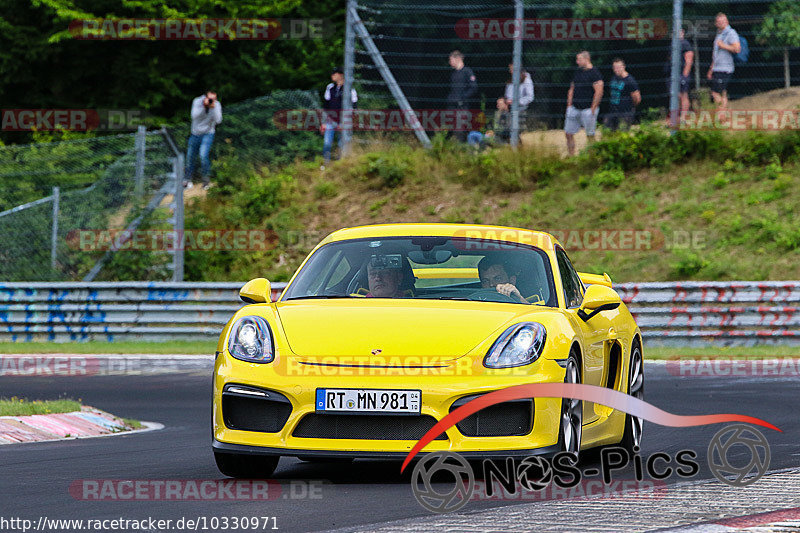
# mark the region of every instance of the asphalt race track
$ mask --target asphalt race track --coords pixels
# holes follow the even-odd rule
[[[273,522],[281,531],[309,531],[361,527],[367,531],[379,523],[429,515],[413,498],[408,475],[399,476],[399,463],[363,460],[348,464],[314,464],[283,458],[274,477],[281,487],[278,498],[270,501],[86,501],[72,497],[69,488],[77,480],[221,480],[211,453],[210,410],[211,375],[197,372],[148,376],[42,377],[0,377],[0,397],[19,396],[33,399],[80,398],[84,403],[121,416],[162,423],[165,429],[137,434],[71,441],[0,446],[0,517],[16,516],[37,521],[41,515],[49,518],[140,519],[149,517],[173,520],[202,517],[275,517]],[[740,413],[765,419],[783,430],[782,434],[762,428],[771,445],[771,470],[800,466],[800,422],[796,405],[798,386],[796,378],[719,377],[679,378],[670,374],[662,363],[646,365],[646,401],[676,414]],[[645,422],[642,458],[660,451],[672,455],[685,448],[696,450],[701,469],[696,479],[713,479],[706,463],[707,446],[720,425],[689,428],[662,427]],[[471,512],[520,502],[472,502],[459,512]],[[666,482],[684,481],[674,476]]]

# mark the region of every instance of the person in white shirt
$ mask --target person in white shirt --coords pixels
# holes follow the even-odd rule
[[[203,183],[203,187],[206,191],[210,186],[210,174],[211,164],[209,156],[215,133],[215,127],[222,122],[222,108],[215,91],[209,90],[204,94],[193,99],[191,109],[191,134],[188,141],[184,185],[187,189],[193,187],[192,178],[195,168],[195,161],[199,154],[201,162],[201,172]]]
[[[712,62],[706,76],[712,82],[711,89],[711,95],[719,110],[727,109],[728,100],[727,95],[727,87],[735,69],[734,55],[741,52],[741,42],[738,34],[729,24],[727,16],[723,13],[718,13],[715,18],[715,25],[717,29],[717,34],[713,45]]]
[[[525,128],[530,119],[528,112],[528,108],[534,99],[534,86],[530,74],[523,68],[520,73],[519,102],[519,114],[520,118],[519,122],[521,130]],[[510,113],[513,100],[513,62],[508,65],[510,76],[505,86],[504,97]]]

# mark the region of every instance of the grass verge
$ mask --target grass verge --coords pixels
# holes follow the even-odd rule
[[[645,346],[644,355],[647,360],[665,360],[674,358],[719,359],[763,359],[800,357],[800,346],[766,346],[744,347],[651,347]]]
[[[49,414],[73,412],[81,410],[81,404],[77,401],[65,399],[41,401],[31,401],[15,397],[5,399],[0,397],[0,416],[21,416],[41,414]]]
[[[135,430],[144,428],[145,426],[139,421],[134,419],[126,418],[122,418],[123,422],[129,427]]]

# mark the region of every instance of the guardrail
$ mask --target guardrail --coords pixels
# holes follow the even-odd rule
[[[32,283],[0,283],[0,341],[29,342],[33,341],[140,340],[192,340],[216,337],[231,315],[243,305],[237,297],[242,282],[154,282]],[[721,345],[800,344],[800,281],[780,282],[714,282],[632,283],[616,284],[615,288],[634,314],[648,344],[689,345],[717,344]],[[272,284],[274,300],[285,287],[285,283]]]
[[[633,313],[647,342],[654,344],[691,346],[708,344],[741,345],[771,344],[794,345],[800,344],[800,281],[775,281],[771,282],[717,282],[627,283],[614,286]]]
[[[58,342],[99,340],[108,341],[131,340],[193,340],[216,337],[232,314],[244,305],[237,296],[243,282],[61,282],[31,283],[0,283],[0,341],[28,342],[39,341],[53,341]],[[273,287],[273,298],[277,298],[286,283],[275,283]]]

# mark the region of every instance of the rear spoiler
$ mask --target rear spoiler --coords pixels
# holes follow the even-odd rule
[[[590,285],[594,284],[606,286],[612,289],[612,283],[611,279],[607,273],[602,274],[604,275],[586,273],[578,272],[579,277],[585,285]]]

